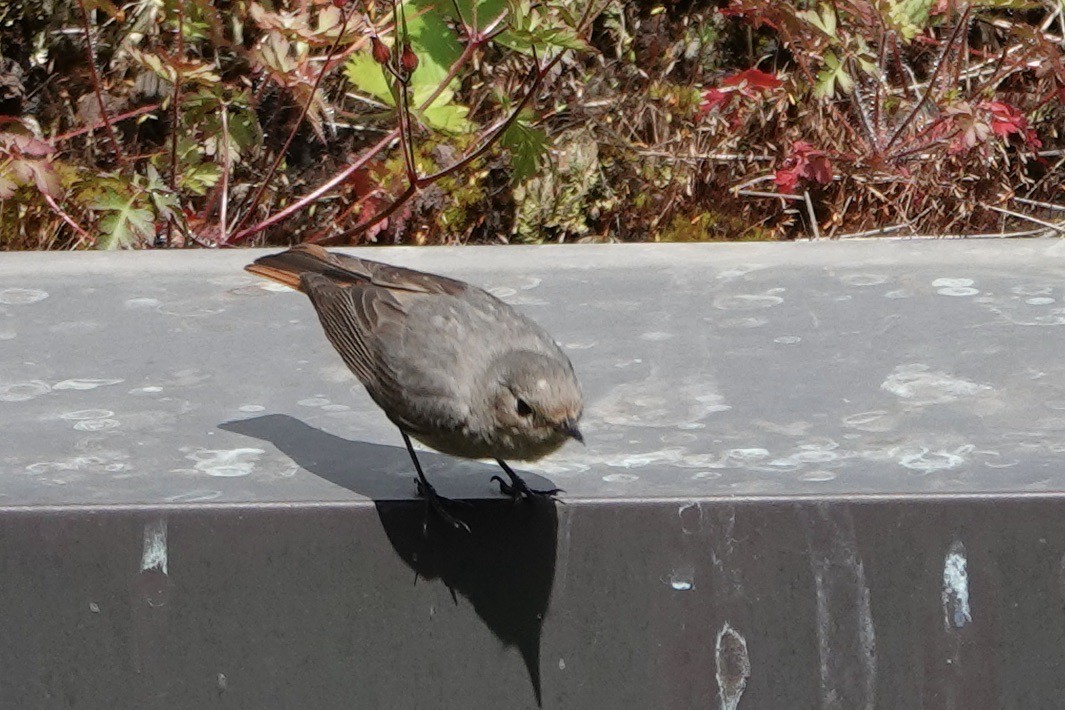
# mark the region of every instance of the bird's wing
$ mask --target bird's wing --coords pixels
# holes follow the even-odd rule
[[[374,400],[398,426],[415,436],[429,430],[460,425],[465,415],[449,395],[445,383],[436,374],[414,366],[404,354],[417,356],[421,354],[407,352],[401,347],[402,333],[405,328],[411,299],[427,298],[425,294],[397,292],[369,283],[339,285],[328,277],[319,274],[305,273],[300,277],[300,289],[308,295],[318,315],[327,336],[346,364],[357,376]],[[386,351],[383,342],[394,343]]]
[[[387,385],[390,374],[382,367],[375,331],[388,320],[402,320],[406,316],[403,308],[388,290],[368,284],[340,284],[321,274],[304,272],[300,277],[299,286],[308,296],[318,315],[326,335],[348,366],[368,388],[376,387],[378,382]]]

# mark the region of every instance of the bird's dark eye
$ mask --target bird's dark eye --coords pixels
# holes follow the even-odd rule
[[[529,404],[522,399],[518,398],[516,404],[516,410],[519,415],[523,417],[527,417],[531,415],[533,411]]]

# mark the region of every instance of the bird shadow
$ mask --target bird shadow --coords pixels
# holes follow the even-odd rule
[[[427,510],[423,501],[414,498],[413,467],[405,448],[349,440],[326,432],[288,415],[272,414],[219,424],[221,429],[269,442],[303,469],[341,487],[373,500],[386,535],[398,555],[420,578],[442,580],[457,603],[456,593],[468,600],[480,618],[502,643],[518,648],[530,678],[537,704],[541,705],[540,649],[542,625],[549,603],[556,563],[558,518],[555,500],[548,499],[514,502],[505,497],[484,498],[487,488],[475,485],[481,475],[486,482],[499,468],[475,462],[459,462],[444,455],[418,452],[424,469],[443,467],[466,469],[461,479],[445,478],[449,485],[440,487],[441,493],[463,500],[453,512],[469,525],[470,533],[446,527],[433,517],[425,527]],[[554,488],[550,481],[534,474],[522,474],[532,488]],[[408,469],[409,476],[390,475]]]

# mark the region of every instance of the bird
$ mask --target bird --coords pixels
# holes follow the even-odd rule
[[[258,258],[244,269],[307,294],[329,341],[384,414],[398,428],[417,474],[417,491],[444,523],[470,531],[466,524],[447,510],[452,501],[438,494],[425,475],[410,439],[443,453],[467,459],[494,459],[508,478],[493,474],[490,480],[499,484],[500,492],[516,500],[556,496],[562,489],[533,490],[506,461],[535,461],[555,451],[570,439],[585,443],[579,426],[583,411],[583,392],[569,357],[542,327],[484,289],[455,279],[331,251],[314,244],[304,244]]]

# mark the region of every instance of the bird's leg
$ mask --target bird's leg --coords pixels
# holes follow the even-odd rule
[[[427,515],[423,527],[423,534],[427,532],[428,520],[428,511],[435,513],[441,520],[457,529],[462,529],[469,533],[470,529],[468,525],[448,512],[445,505],[452,502],[451,500],[439,495],[434,488],[428,481],[422,469],[409,437],[405,432],[401,431],[402,436],[415,467],[417,474],[417,492],[426,499],[427,507]]]
[[[495,460],[511,480],[508,484],[499,475],[492,476],[491,480],[499,483],[501,493],[508,495],[515,500],[521,497],[530,498],[537,496],[553,497],[564,490],[557,488],[540,490],[530,488],[523,479],[516,474],[507,463],[500,459]]]

